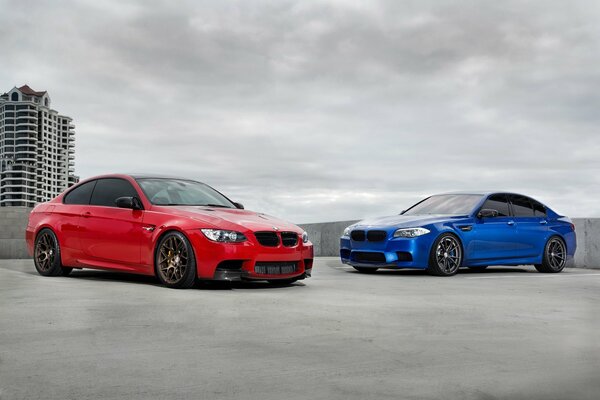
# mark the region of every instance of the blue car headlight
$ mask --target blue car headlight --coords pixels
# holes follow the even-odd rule
[[[239,232],[226,230],[208,229],[201,229],[202,233],[210,240],[215,242],[226,243],[237,243],[242,242],[248,240],[243,234]]]
[[[344,231],[342,237],[350,237],[351,229],[351,227],[346,227]]]
[[[395,238],[399,237],[406,238],[412,238],[424,235],[430,233],[428,229],[420,227],[417,227],[413,228],[401,228],[395,231],[393,237]]]

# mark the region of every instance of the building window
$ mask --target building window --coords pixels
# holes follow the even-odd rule
[[[13,92],[11,96],[11,101],[19,101],[19,96],[17,92]]]

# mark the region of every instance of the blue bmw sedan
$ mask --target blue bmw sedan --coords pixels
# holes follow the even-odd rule
[[[574,226],[569,218],[559,215],[548,207],[529,197],[515,193],[484,192],[478,193],[455,193],[434,195],[425,199],[398,215],[364,220],[346,228],[341,238],[340,255],[343,263],[350,265],[360,272],[373,272],[380,268],[412,268],[425,269],[433,275],[448,276],[455,275],[460,267],[483,268],[493,265],[520,265],[533,264],[539,272],[552,273],[560,272],[573,258],[576,248],[576,238]]]

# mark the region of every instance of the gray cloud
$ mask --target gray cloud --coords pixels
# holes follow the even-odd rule
[[[596,2],[388,1],[345,2],[341,1],[294,2],[286,1],[152,1],[62,1],[46,2],[0,0],[0,80],[5,90],[26,83],[38,90],[48,90],[56,107],[75,118],[77,129],[77,172],[83,177],[114,171],[163,172],[202,179],[252,208],[300,222],[358,218],[398,212],[425,195],[442,191],[488,188],[522,191],[548,203],[558,211],[574,216],[600,216],[600,163],[599,110],[600,7]]]

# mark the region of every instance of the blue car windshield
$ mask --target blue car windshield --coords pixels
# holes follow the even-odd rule
[[[229,208],[235,208],[235,205],[224,196],[209,186],[199,182],[189,180],[177,179],[153,178],[136,179],[138,183],[151,203],[155,205],[168,206],[176,206],[180,205],[191,206],[207,206]]]
[[[475,207],[483,197],[483,195],[467,194],[453,194],[451,195],[435,195],[428,198],[413,206],[404,212],[402,215],[429,215],[433,214],[450,215],[467,215],[471,213]]]

